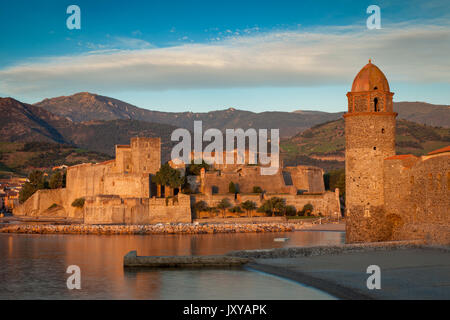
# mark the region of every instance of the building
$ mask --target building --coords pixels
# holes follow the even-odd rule
[[[14,215],[21,215],[45,217],[64,217],[81,220],[86,223],[96,223],[141,224],[165,222],[191,222],[194,215],[191,206],[198,201],[204,201],[212,207],[226,197],[235,205],[247,200],[254,201],[258,206],[271,197],[281,197],[286,200],[286,204],[295,206],[300,211],[308,202],[314,206],[313,214],[334,215],[341,211],[335,192],[324,191],[323,171],[319,168],[303,166],[280,168],[275,175],[260,175],[260,166],[246,163],[237,165],[214,165],[211,171],[202,171],[200,176],[189,176],[187,180],[193,193],[184,195],[179,188],[171,188],[153,184],[151,177],[161,168],[161,145],[160,138],[131,138],[131,145],[116,145],[116,159],[96,164],[81,164],[67,168],[66,188],[49,190],[39,190],[23,204],[14,210]],[[169,165],[185,174],[185,165],[170,160]],[[228,193],[230,181],[239,188],[239,195]],[[263,194],[252,192],[255,185],[263,190]]]
[[[348,112],[344,114],[346,142],[346,242],[363,242],[408,239],[427,239],[446,243],[450,243],[450,175],[450,146],[421,157],[410,155],[395,155],[395,119],[397,115],[393,110],[393,94],[390,90],[388,81],[382,71],[369,60],[368,64],[362,68],[354,80],[351,91],[347,93],[348,101]]]

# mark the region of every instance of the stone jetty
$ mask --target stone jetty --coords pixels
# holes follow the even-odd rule
[[[137,251],[131,251],[124,256],[124,267],[139,267],[162,268],[194,268],[217,267],[238,267],[248,263],[251,260],[247,258],[236,257],[221,255],[197,256],[137,256]]]
[[[77,224],[65,225],[43,224],[7,224],[0,226],[0,233],[48,234],[89,234],[104,235],[137,234],[141,235],[158,234],[204,234],[227,233],[253,233],[276,232],[288,232],[293,231],[297,228],[294,224],[278,223],[240,224],[202,224],[181,223],[177,224],[134,225],[95,225]]]

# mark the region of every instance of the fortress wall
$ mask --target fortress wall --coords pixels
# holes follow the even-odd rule
[[[135,174],[118,173],[114,174],[108,174],[103,177],[104,182],[103,193],[99,194],[116,195],[123,197],[128,197],[149,198],[149,186],[150,182],[148,174]]]
[[[385,187],[386,215],[395,214],[397,218],[393,228],[391,238],[395,240],[410,239],[428,239],[439,243],[450,244],[450,238],[450,154],[443,154],[432,157],[426,156],[412,164],[399,160],[386,160],[384,166],[386,181]]]
[[[260,175],[260,167],[251,167],[249,168],[243,168],[241,172],[231,173],[226,172],[226,173],[211,172],[206,173],[204,182],[205,186],[205,193],[212,193],[213,188],[217,190],[219,194],[224,194],[228,193],[230,181],[238,185],[238,188],[241,193],[251,193],[254,186],[258,186],[268,192],[290,192],[291,188],[285,185],[281,172],[274,175]]]
[[[293,184],[297,190],[307,190],[307,192],[320,193],[325,192],[323,177],[323,171],[321,168],[309,166],[299,166],[295,167],[287,167],[282,170],[290,172]]]
[[[83,164],[67,168],[67,175],[66,185],[68,200],[70,203],[77,198],[88,196],[93,196],[97,194],[104,194],[104,183],[103,178],[113,164]]]
[[[117,145],[116,148],[116,156],[115,161],[114,172],[120,172],[131,171],[132,169],[131,150],[130,146],[121,146]]]
[[[51,189],[49,190],[39,190],[32,195],[25,203],[19,206],[14,209],[14,215],[25,216],[41,216],[48,208],[54,204],[61,206],[64,206],[66,202],[66,189]],[[59,215],[65,216],[65,212],[59,212]]]
[[[90,197],[86,199],[85,210],[85,223],[90,224],[144,224],[167,223],[187,223],[191,221],[190,197],[179,193],[178,198],[178,202],[170,200],[166,203],[166,199],[152,198],[122,198],[118,196],[102,196]]]

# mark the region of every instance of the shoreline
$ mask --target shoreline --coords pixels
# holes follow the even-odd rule
[[[165,224],[143,225],[95,225],[75,224],[67,225],[45,224],[6,224],[0,227],[0,233],[29,234],[79,234],[108,235],[139,235],[162,234],[204,234],[227,233],[246,233],[289,232],[299,230],[293,224],[277,223],[239,224],[194,224],[180,223],[178,224]]]
[[[231,256],[252,259],[246,268],[276,276],[318,289],[339,299],[352,300],[403,299],[449,299],[448,293],[440,283],[450,281],[450,246],[436,246],[428,244],[420,239],[410,241],[398,241],[307,247],[278,248],[263,250],[252,250],[232,251],[227,254]],[[372,264],[379,264],[381,269],[381,290],[369,290],[366,286],[366,280],[370,276],[365,269]]]

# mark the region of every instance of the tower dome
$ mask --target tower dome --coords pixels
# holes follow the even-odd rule
[[[380,90],[388,92],[390,91],[389,85],[387,80],[385,76],[381,70],[369,60],[369,63],[362,68],[354,79],[351,92],[360,92],[376,90]]]

